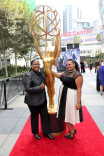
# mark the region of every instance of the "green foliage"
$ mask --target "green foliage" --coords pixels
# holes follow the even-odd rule
[[[96,59],[94,58],[87,58],[86,61],[88,65],[89,68],[90,66],[90,59],[92,61],[93,65],[94,68]]]
[[[98,55],[100,60],[103,59],[103,54],[101,50],[101,48],[98,54],[96,54],[97,57]]]
[[[13,65],[8,65],[7,67],[8,71],[8,75],[9,77],[13,74],[15,73],[15,66]],[[27,71],[30,69],[25,66],[17,66],[17,69],[18,73],[23,73],[21,72]],[[2,67],[0,70],[0,77],[5,77],[5,67]]]
[[[98,33],[96,37],[97,41],[101,41],[102,40],[102,36],[99,32],[99,35]]]
[[[91,55],[87,55],[84,57],[91,57]]]
[[[80,43],[80,37],[78,36],[74,36],[73,41],[73,43]]]

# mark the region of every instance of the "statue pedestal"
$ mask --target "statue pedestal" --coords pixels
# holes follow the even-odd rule
[[[66,125],[63,121],[62,123],[59,119],[58,121],[58,118],[56,117],[57,113],[58,112],[50,113],[48,112],[50,121],[50,125],[51,135],[54,136],[58,136],[64,133],[65,133],[66,129]]]

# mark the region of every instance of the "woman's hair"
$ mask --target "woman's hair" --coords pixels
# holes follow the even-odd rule
[[[66,61],[71,61],[74,65],[75,63],[75,68],[78,72],[79,70],[79,65],[78,64],[75,60],[69,59]]]
[[[37,60],[38,62],[38,59],[35,59],[31,61],[31,66],[33,63],[33,62]]]
[[[31,61],[31,66],[33,63],[33,62],[37,60],[38,62],[38,59],[35,59]],[[31,68],[30,68],[29,72],[33,69]]]

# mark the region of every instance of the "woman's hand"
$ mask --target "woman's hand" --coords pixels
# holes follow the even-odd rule
[[[81,105],[77,103],[76,106],[76,110],[79,110],[81,106],[79,106]]]
[[[41,89],[45,89],[45,84],[44,86],[43,81],[41,85],[40,84],[41,88]]]
[[[52,70],[53,75],[57,78],[60,79],[61,75],[63,75],[64,72],[60,74],[56,73],[53,71]]]

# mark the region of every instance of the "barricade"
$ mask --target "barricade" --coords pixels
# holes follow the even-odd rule
[[[17,76],[11,77],[6,79],[0,80],[0,107],[4,105],[4,108],[7,109],[7,102],[13,98],[21,92],[23,92],[24,95],[24,90],[23,79],[23,75],[19,75]]]

